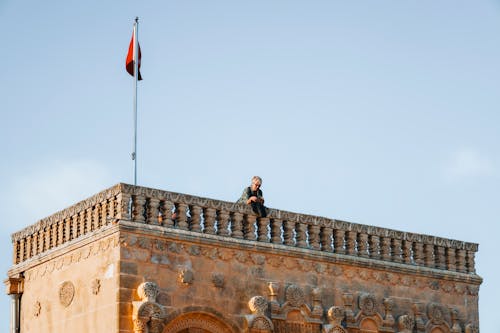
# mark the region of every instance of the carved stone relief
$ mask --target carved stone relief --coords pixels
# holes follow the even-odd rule
[[[304,294],[303,290],[299,287],[295,285],[291,285],[287,287],[286,292],[286,300],[289,304],[291,306],[296,307],[300,307],[304,304],[305,300]]]
[[[95,279],[93,280],[92,280],[90,289],[91,289],[92,294],[97,295],[100,291],[101,283],[99,279]]]
[[[372,294],[363,294],[359,296],[359,307],[363,315],[370,316],[375,315],[376,311],[377,302],[375,298]]]
[[[137,289],[137,293],[141,301],[133,302],[133,309],[132,318],[134,325],[134,332],[139,333],[161,333],[163,328],[163,321],[166,317],[166,313],[164,307],[156,302],[156,299],[159,293],[159,287],[153,282],[143,282]]]
[[[428,305],[428,317],[432,324],[436,325],[440,325],[444,323],[444,314],[443,307],[440,305],[436,303],[432,303]]]
[[[59,298],[60,302],[64,307],[68,307],[72,302],[74,297],[75,292],[75,288],[72,282],[68,281],[64,281],[60,286],[59,291]]]
[[[212,275],[212,281],[213,285],[217,288],[223,288],[225,283],[224,274],[214,272]]]
[[[34,317],[39,317],[41,313],[41,303],[38,301],[36,301],[33,305],[33,313]]]
[[[178,280],[181,284],[188,285],[193,283],[194,279],[194,274],[192,270],[188,268],[184,267],[180,269],[178,275]]]
[[[272,321],[268,318],[265,314],[268,308],[268,302],[264,297],[260,296],[253,296],[248,303],[248,307],[253,314],[245,316],[249,333],[250,332],[272,332],[274,328]]]
[[[404,315],[400,316],[398,319],[398,333],[411,333],[415,324],[414,317],[407,314]]]

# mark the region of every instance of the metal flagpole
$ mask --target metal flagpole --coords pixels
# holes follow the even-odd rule
[[[133,33],[134,37],[133,48],[133,54],[134,76],[134,137],[132,159],[134,162],[134,186],[138,185],[137,184],[137,98],[138,76],[138,65],[139,60],[138,41],[138,17],[136,17],[134,25]]]

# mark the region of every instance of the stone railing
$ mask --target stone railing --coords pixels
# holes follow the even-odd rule
[[[477,244],[359,224],[278,210],[270,208],[268,218],[258,218],[247,205],[239,204],[125,184],[119,184],[111,188],[40,221],[34,225],[12,235],[14,250],[14,264],[22,263],[30,258],[99,229],[118,220],[125,220],[206,234],[216,235],[258,242],[263,242],[351,256],[457,272],[475,274],[475,254],[478,248]]]

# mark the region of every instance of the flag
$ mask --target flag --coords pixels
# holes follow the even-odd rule
[[[128,73],[132,76],[134,76],[134,50],[135,34],[133,33],[129,46],[128,53],[126,59],[126,69]],[[139,43],[137,41],[138,49],[138,80],[142,80],[142,77],[140,72],[141,60],[141,51]]]

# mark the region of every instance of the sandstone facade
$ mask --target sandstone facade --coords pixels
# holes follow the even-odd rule
[[[257,218],[247,206],[124,184],[119,184],[13,235],[14,263],[8,274],[7,291],[12,297],[12,333],[18,324],[22,333],[69,332],[177,333],[186,332],[419,332],[441,333],[478,332],[478,291],[482,280],[476,273],[474,263],[476,244],[275,210],[266,218]]]

